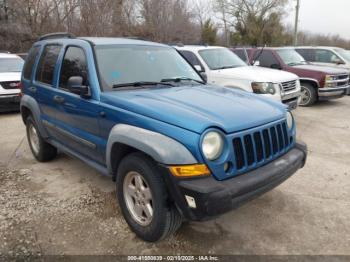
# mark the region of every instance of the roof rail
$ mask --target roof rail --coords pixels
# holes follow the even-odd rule
[[[146,39],[141,37],[135,36],[128,36],[124,38],[132,40],[149,41]]]
[[[56,32],[58,33],[53,33],[42,35],[44,36],[39,37],[38,41],[53,39],[66,38],[77,38],[74,35],[66,32]]]

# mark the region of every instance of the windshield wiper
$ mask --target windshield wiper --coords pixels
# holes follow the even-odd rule
[[[301,61],[299,62],[294,62],[288,63],[289,66],[293,66],[302,65],[308,64],[308,62],[306,61]]]
[[[234,68],[237,66],[224,66],[222,67],[216,68],[213,70],[218,70],[227,69]]]
[[[192,81],[202,84],[204,84],[204,82],[199,80],[194,79],[186,77],[174,77],[176,78],[163,79],[162,78],[161,83],[174,82],[190,81]]]
[[[125,83],[121,84],[117,84],[113,85],[113,88],[117,88],[130,87],[134,87],[151,86],[163,85],[174,87],[172,86],[175,86],[170,83],[159,82],[145,81],[138,81],[140,82]]]

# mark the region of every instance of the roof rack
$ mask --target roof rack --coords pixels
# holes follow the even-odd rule
[[[44,36],[39,37],[38,41],[53,39],[66,38],[71,38],[69,39],[77,38],[74,35],[66,32],[56,32],[58,33],[53,33],[42,35]]]

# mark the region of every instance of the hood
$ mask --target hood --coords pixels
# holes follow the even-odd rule
[[[242,66],[244,67],[239,67],[214,71],[210,72],[218,77],[230,78],[251,80],[253,82],[265,82],[280,83],[299,79],[297,75],[287,72],[279,70],[274,69],[270,69],[256,66]]]
[[[348,74],[348,71],[345,69],[338,68],[326,66],[316,65],[312,64],[308,64],[306,65],[302,65],[292,66],[292,68],[298,70],[298,69],[301,70],[305,71],[305,70],[313,72],[329,74],[335,75],[340,74]]]
[[[20,81],[21,79],[21,72],[9,72],[7,73],[0,73],[0,82],[16,81]]]
[[[221,129],[227,133],[232,133],[258,126],[281,119],[285,116],[286,107],[282,104],[261,96],[246,92],[217,86],[202,85],[200,86],[187,86],[167,88],[104,92],[101,96],[101,102],[114,106],[183,128],[200,134],[207,129],[211,127],[216,127]]]

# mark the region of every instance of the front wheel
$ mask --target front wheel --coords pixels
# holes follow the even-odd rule
[[[141,153],[133,153],[123,159],[118,169],[117,180],[117,195],[123,215],[130,228],[137,236],[146,241],[153,242],[160,240],[174,233],[181,225],[182,219],[176,208],[169,199],[166,186],[156,164],[152,159]]]
[[[317,100],[317,92],[315,88],[311,85],[307,83],[301,83],[301,99],[300,106],[308,107],[313,105]]]

